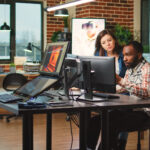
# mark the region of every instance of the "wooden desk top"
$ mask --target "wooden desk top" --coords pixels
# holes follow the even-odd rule
[[[84,109],[93,110],[101,110],[118,109],[124,109],[135,108],[139,108],[150,107],[150,99],[145,99],[145,100],[133,98],[134,97],[123,95],[119,95],[120,97],[120,99],[117,99],[109,100],[105,102],[86,102],[88,103],[76,101],[71,101],[73,104],[73,106],[54,107],[48,106],[46,108],[22,109],[18,109],[18,105],[16,104],[8,104],[0,103],[0,107],[5,109],[11,112],[18,114],[22,114],[27,112],[34,113],[38,113],[55,112],[63,112],[67,111],[71,112]]]
[[[98,107],[105,109],[103,108],[108,109],[126,109],[130,108],[128,109],[139,108],[150,107],[150,98],[145,99],[141,99],[134,97],[125,95],[117,94],[116,95],[120,96],[120,99],[111,99],[105,102],[94,103],[96,104],[94,105],[100,106]]]
[[[17,114],[31,113],[36,114],[41,113],[56,112],[75,112],[85,110],[85,109],[90,110],[98,108],[97,106],[92,104],[88,104],[76,101],[69,101],[74,105],[72,106],[66,106],[52,107],[47,105],[46,108],[42,108],[26,109],[20,109],[18,108],[18,104],[14,103],[14,104],[9,103],[9,104],[0,103],[0,107],[10,112]]]

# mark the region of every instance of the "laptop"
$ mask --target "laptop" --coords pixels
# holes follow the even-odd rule
[[[46,48],[43,61],[42,62],[40,68],[40,72],[39,70],[40,75],[34,79],[28,82],[27,83],[16,90],[11,94],[8,94],[6,97],[9,95],[13,98],[9,98],[5,100],[4,99],[5,96],[0,95],[0,102],[10,102],[23,99],[23,100],[27,100],[31,98],[35,97],[42,93],[44,91],[50,88],[55,84],[61,79],[62,67],[64,60],[64,59],[69,48],[70,44],[69,42],[57,42],[53,43],[49,43]],[[16,99],[14,97],[15,95]]]

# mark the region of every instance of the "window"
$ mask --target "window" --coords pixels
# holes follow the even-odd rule
[[[0,61],[3,62],[9,62],[13,61],[15,55],[16,56],[23,56],[27,57],[27,61],[34,61],[39,62],[41,61],[43,45],[43,39],[42,34],[43,36],[42,29],[43,16],[42,7],[42,3],[40,2],[29,2],[23,1],[25,2],[20,1],[22,2],[13,2],[5,4],[0,4],[0,23],[5,21],[6,19],[7,23],[7,24],[11,26],[11,31],[5,31],[0,30]],[[30,42],[32,46],[32,51],[25,51],[26,47]],[[10,16],[11,13],[11,18]]]
[[[0,30],[0,60],[9,60],[10,58],[10,31],[4,31]],[[4,6],[4,4],[0,4],[0,19],[1,27],[4,23],[4,22],[8,23],[6,24],[10,26],[10,6],[9,4],[5,4]]]

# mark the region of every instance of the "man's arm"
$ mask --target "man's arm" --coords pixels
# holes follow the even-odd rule
[[[142,78],[142,82],[141,84],[137,84],[129,81],[128,78],[128,72],[126,72],[126,74],[123,80],[123,78],[116,77],[117,83],[120,85],[132,94],[143,98],[150,97],[150,67],[146,66],[148,67],[143,67],[142,71],[142,75],[141,80]]]

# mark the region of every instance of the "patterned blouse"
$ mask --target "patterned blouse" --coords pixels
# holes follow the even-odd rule
[[[150,65],[144,58],[135,68],[131,69],[127,69],[126,73],[124,78],[121,79],[120,83],[119,83],[122,87],[123,88],[130,92],[131,95],[134,95],[140,98],[145,98],[150,97]]]

